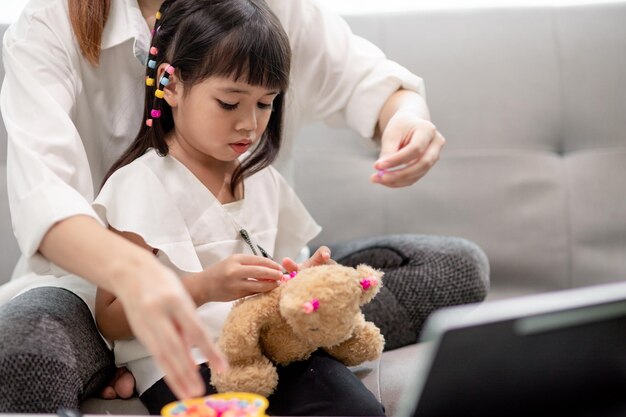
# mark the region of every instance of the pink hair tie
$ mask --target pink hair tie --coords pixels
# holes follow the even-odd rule
[[[320,303],[318,299],[313,299],[309,302],[305,302],[303,305],[303,309],[305,313],[305,314],[309,314],[319,309]]]
[[[151,119],[147,119],[145,123],[148,127],[152,127],[153,125],[153,120]]]
[[[360,281],[360,284],[363,290],[365,291],[372,287],[376,286],[378,284],[378,280],[374,277],[368,277],[370,278],[366,278]]]
[[[152,109],[151,112],[152,119],[153,118],[159,118],[161,115],[161,110],[156,109]]]

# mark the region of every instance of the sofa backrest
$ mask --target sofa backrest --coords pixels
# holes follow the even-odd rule
[[[424,78],[433,120],[448,140],[441,159],[431,172],[416,185],[405,189],[387,189],[368,183],[377,151],[371,143],[346,130],[333,130],[319,123],[306,129],[296,143],[296,190],[324,229],[316,244],[383,233],[423,233],[461,236],[477,242],[490,258],[494,287],[523,286],[537,291],[626,279],[626,106],[626,1],[617,3],[556,7],[518,7],[414,10],[407,13],[345,16],[355,32],[375,42],[390,56]],[[18,254],[10,227],[5,187],[6,134],[0,124],[0,231],[3,237],[0,258],[0,281],[7,277]]]
[[[337,132],[321,125],[310,128],[299,142],[298,191],[313,214],[326,227],[318,241],[325,242],[379,233],[423,233],[462,236],[478,243],[489,255],[493,287],[524,287],[539,291],[626,279],[626,44],[626,2],[555,7],[495,7],[416,11],[378,15],[356,15],[347,17],[354,31],[372,40],[390,56],[424,78],[433,121],[448,140],[441,159],[428,175],[409,189],[386,189],[366,183],[376,152],[364,145],[359,155],[352,152],[356,144],[363,141],[350,132]]]

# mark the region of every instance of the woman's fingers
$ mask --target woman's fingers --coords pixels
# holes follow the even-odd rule
[[[188,342],[181,323],[192,323],[199,327],[201,326],[199,317],[195,314],[195,304],[178,279],[174,274],[162,273],[153,276],[154,280],[161,278],[160,284],[149,287],[142,287],[140,292],[135,294],[135,297],[126,298],[127,302],[123,303],[129,323],[134,334],[152,355],[159,366],[165,374],[165,379],[174,394],[179,398],[187,398],[204,394],[205,388],[204,384],[198,373],[191,354],[191,346]]]
[[[204,326],[192,322],[181,317],[179,322],[183,323],[181,327],[187,341],[189,345],[198,347],[207,360],[211,365],[211,369],[219,373],[228,370],[228,361],[223,353],[212,341],[211,335],[207,331]]]
[[[434,138],[424,152],[417,159],[409,160],[409,158],[415,158],[416,150],[409,146],[400,150],[391,158],[387,159],[388,163],[392,162],[403,161],[399,168],[395,164],[389,169],[383,169],[374,174],[370,177],[371,181],[383,185],[390,187],[402,187],[412,185],[425,175],[439,159],[440,152],[445,143],[445,138],[437,132]]]
[[[154,340],[160,345],[153,353],[154,358],[165,374],[165,380],[177,398],[181,399],[200,396],[204,394],[205,390],[204,384],[198,372],[190,352],[191,346],[185,342],[186,337],[179,330],[180,326],[178,322],[170,319],[174,318],[170,316],[159,324],[152,320],[151,322],[155,327],[150,330],[159,330]],[[191,321],[199,320],[195,314],[187,314],[187,319]]]
[[[389,121],[381,138],[381,152],[379,160],[374,164],[374,169],[378,172],[371,176],[370,181],[391,187],[399,187],[411,185],[424,176],[437,161],[440,153],[445,143],[445,139],[437,130],[434,124],[408,111],[398,111]]]

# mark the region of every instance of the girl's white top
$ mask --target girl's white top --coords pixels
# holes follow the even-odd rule
[[[252,253],[250,248],[239,235],[238,225],[246,229],[254,243],[259,245],[277,260],[287,257],[295,258],[302,247],[322,230],[315,222],[284,178],[272,167],[266,168],[244,180],[245,198],[223,206],[215,197],[184,165],[171,156],[161,157],[152,149],[140,158],[115,172],[107,181],[93,205],[100,217],[116,230],[132,232],[142,237],[148,245],[158,250],[157,257],[181,276],[197,272],[236,253]],[[145,349],[136,339],[114,342],[115,359],[119,366],[127,366],[135,376],[138,391],[142,393],[164,375]],[[210,302],[198,307],[199,316],[211,334],[217,336],[231,307],[231,302]],[[195,351],[197,363],[205,362],[205,358]]]
[[[38,254],[37,250],[45,233],[57,222],[75,215],[98,217],[91,205],[98,185],[106,171],[133,139],[142,123],[145,66],[151,33],[135,0],[112,0],[110,12],[102,37],[100,64],[94,68],[82,55],[71,28],[66,0],[31,0],[16,23],[7,30],[3,40],[3,59],[6,72],[0,98],[0,105],[8,134],[7,167],[9,202],[14,232],[23,255],[14,272],[12,281],[0,288],[0,303],[28,289],[41,286],[61,286],[69,289],[85,299],[92,293],[91,285],[77,279],[61,278],[65,273]],[[422,80],[397,64],[386,59],[382,52],[369,42],[352,34],[344,20],[310,0],[267,0],[286,29],[293,51],[291,86],[286,98],[284,141],[280,159],[275,165],[291,183],[291,140],[303,124],[319,120],[352,128],[365,137],[372,137],[379,112],[387,98],[401,86],[423,93]]]

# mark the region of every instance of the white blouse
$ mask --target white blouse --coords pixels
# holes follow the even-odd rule
[[[21,291],[44,285],[59,285],[77,292],[77,283],[61,283],[50,277],[56,268],[36,253],[42,238],[54,223],[75,215],[97,216],[91,205],[95,191],[105,172],[134,138],[142,122],[145,64],[151,34],[135,0],[112,0],[110,12],[103,34],[100,64],[95,68],[82,56],[70,25],[66,0],[31,0],[16,23],[7,30],[3,40],[3,56],[6,73],[0,96],[0,104],[8,135],[7,166],[9,202],[14,232],[23,255],[13,274],[14,281],[0,288],[0,303]],[[302,124],[318,120],[350,127],[365,137],[372,137],[380,110],[388,97],[400,87],[423,93],[422,80],[397,64],[386,59],[382,52],[369,42],[352,34],[348,26],[340,17],[326,11],[312,0],[266,0],[286,29],[293,51],[291,86],[286,98],[284,141],[277,167],[290,182],[292,175],[291,140]]]
[[[182,277],[189,273],[197,272],[236,253],[253,253],[238,233],[242,227],[248,232],[253,244],[260,246],[278,261],[286,257],[295,258],[301,248],[317,235],[320,229],[286,181],[274,168],[268,167],[244,180],[244,199],[224,205],[181,163],[171,156],[161,157],[152,149],[140,158],[115,172],[107,181],[93,205],[100,217],[117,230],[133,232],[141,237],[150,246],[158,250],[157,257]],[[117,365],[129,367],[137,382],[137,390],[141,393],[164,376],[145,348],[136,339],[117,341],[113,343]],[[199,317],[212,335],[218,335],[231,307],[231,302],[210,302],[198,308]],[[196,351],[194,355],[198,364],[207,361]]]

